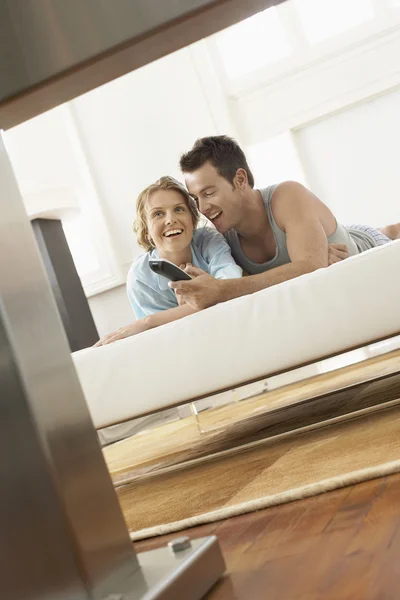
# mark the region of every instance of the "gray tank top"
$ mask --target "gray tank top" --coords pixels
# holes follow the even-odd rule
[[[230,246],[233,258],[248,274],[257,274],[280,266],[291,262],[287,249],[286,238],[286,234],[277,224],[271,210],[271,200],[274,192],[278,185],[276,184],[260,190],[274,237],[276,246],[276,252],[274,257],[265,263],[256,263],[249,259],[244,253],[241,246],[239,237],[236,230],[232,229],[225,234],[225,238]],[[334,233],[328,237],[328,244],[343,244],[347,245],[350,257],[374,246],[374,240],[369,235],[362,232],[349,230],[338,222]]]

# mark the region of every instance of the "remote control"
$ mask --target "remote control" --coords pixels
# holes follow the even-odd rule
[[[177,266],[171,262],[165,259],[150,259],[149,264],[150,268],[156,273],[165,277],[171,281],[191,280],[190,276]]]

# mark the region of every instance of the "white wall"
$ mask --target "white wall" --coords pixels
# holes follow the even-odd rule
[[[309,184],[315,193],[333,209],[338,219],[348,224],[352,222],[372,225],[376,227],[400,221],[400,170],[399,166],[400,148],[400,88],[345,110],[302,128],[297,133],[297,144]]]
[[[218,133],[207,100],[204,95],[188,49],[184,49],[89,93],[72,102],[72,112],[116,251],[118,263],[125,275],[134,257],[142,251],[138,246],[131,226],[135,215],[135,200],[141,190],[162,175],[168,174],[180,178],[179,163],[180,154],[191,146],[196,137]],[[122,286],[91,297],[89,302],[100,337],[134,320],[134,316],[126,296],[125,287]]]
[[[60,117],[60,109],[54,109],[16,127],[5,133],[6,144],[20,188],[24,198],[29,198],[30,194],[37,194],[45,190],[69,187],[73,189],[78,189],[83,185],[79,165],[72,150],[70,140],[62,119]],[[28,202],[27,209],[31,208]]]
[[[130,323],[135,320],[134,316],[127,297],[125,284],[92,296],[89,299],[90,308],[100,337],[103,337],[107,334],[120,328],[120,327]]]
[[[96,249],[102,268],[81,276],[99,333],[103,335],[132,321],[134,317],[125,294],[124,282],[131,262],[142,251],[138,246],[132,229],[136,197],[142,189],[166,173],[180,178],[179,163],[180,154],[189,148],[197,137],[219,133],[207,97],[203,94],[201,82],[190,49],[183,49],[76,99],[69,103],[9,131],[6,136],[12,161],[28,212],[34,212],[32,204],[54,203],[54,189],[67,187],[76,194],[82,200],[78,207],[86,218],[85,226],[73,231],[67,222],[66,233],[71,229],[70,239],[74,246],[77,267],[86,265],[84,260],[78,261],[80,252],[86,260],[89,242]],[[82,231],[87,232],[84,240]]]
[[[228,80],[217,57],[214,40],[205,40],[114,81],[7,133],[10,140],[11,156],[24,195],[37,191],[49,199],[56,186],[76,191],[87,225],[86,234],[99,256],[100,268],[82,279],[101,336],[133,320],[123,284],[131,261],[140,252],[131,229],[136,196],[143,188],[165,173],[180,177],[178,163],[181,152],[190,148],[197,137],[221,133],[235,136],[247,152],[259,186],[289,178],[298,179],[308,185],[327,202],[342,222],[356,221],[378,225],[400,220],[396,191],[399,187],[398,163],[400,128],[397,107],[400,101],[400,10],[391,9],[391,0],[381,0],[373,4],[380,10],[380,19],[314,47],[307,46],[293,11],[293,3],[287,2],[276,8],[293,36],[291,57],[232,82]]]
[[[98,200],[87,166],[85,158],[68,105],[63,105],[6,132],[5,141],[28,215],[32,217],[42,215],[65,219],[66,232],[71,231],[75,220],[77,225],[74,235],[67,237],[73,255],[76,261],[85,289],[88,294],[123,282],[118,272],[113,245]]]
[[[216,131],[211,112],[204,96],[188,50],[184,49],[89,93],[72,102],[73,112],[102,203],[109,227],[116,245],[119,262],[126,266],[139,251],[131,227],[135,214],[135,200],[141,190],[162,175],[181,177],[178,167],[180,154],[191,146],[194,140],[201,135],[213,135]]]

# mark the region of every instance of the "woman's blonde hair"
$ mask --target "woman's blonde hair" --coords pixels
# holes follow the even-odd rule
[[[143,190],[138,197],[136,203],[136,218],[133,224],[133,228],[136,234],[139,245],[147,251],[154,249],[155,245],[149,234],[146,215],[146,204],[153,192],[160,190],[174,190],[180,192],[184,198],[192,218],[194,228],[196,228],[200,217],[198,209],[195,202],[191,197],[186,189],[180,182],[169,176],[164,176]]]

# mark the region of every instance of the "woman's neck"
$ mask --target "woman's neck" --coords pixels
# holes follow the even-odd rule
[[[178,252],[171,252],[159,251],[160,258],[163,258],[169,261],[178,266],[192,262],[192,252],[190,244],[189,246]]]

